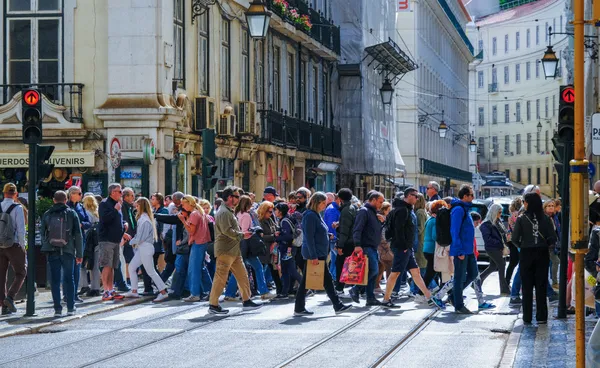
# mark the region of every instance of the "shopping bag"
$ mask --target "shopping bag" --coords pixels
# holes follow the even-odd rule
[[[316,265],[313,264],[311,260],[307,260],[306,281],[306,289],[311,290],[324,290],[324,279],[325,265],[325,261],[321,261]]]
[[[367,285],[368,281],[368,259],[363,252],[354,252],[351,256],[346,258],[340,278],[340,282],[351,285]]]
[[[434,271],[442,273],[454,273],[454,265],[452,260],[449,254],[449,246],[444,247],[436,243],[434,257]]]

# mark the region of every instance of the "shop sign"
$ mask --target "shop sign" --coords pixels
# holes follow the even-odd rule
[[[47,163],[52,164],[56,167],[63,168],[70,168],[95,167],[95,151],[54,151]],[[0,168],[29,168],[29,155],[27,151],[23,152],[4,152],[0,153]]]
[[[144,163],[147,165],[151,165],[154,163],[156,155],[156,149],[154,140],[151,138],[145,138],[143,141],[143,155]]]
[[[115,137],[111,141],[109,149],[110,156],[109,154],[111,166],[114,169],[118,168],[120,164],[121,158],[121,144],[119,139]]]

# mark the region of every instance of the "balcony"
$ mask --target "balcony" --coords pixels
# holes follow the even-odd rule
[[[267,144],[271,144],[299,150],[305,152],[337,157],[341,157],[341,131],[334,128],[330,128],[289,116],[283,113],[271,110],[260,110],[262,121],[260,139],[261,143]]]
[[[340,27],[334,25],[333,21],[327,19],[319,12],[311,8],[307,2],[302,0],[267,0],[267,7],[278,17],[273,17],[271,25],[274,29],[283,34],[294,39],[298,38],[298,34],[307,36],[332,52],[336,55],[340,55]],[[294,8],[299,17],[305,16],[313,26],[311,28],[305,27],[300,20],[296,20],[290,11]],[[305,47],[311,49],[310,44],[304,44]],[[274,23],[273,20],[278,21],[284,24],[280,24]],[[319,53],[318,47],[312,50]],[[329,55],[319,55],[324,57]]]
[[[79,83],[50,83],[48,84],[0,84],[0,105],[6,104],[18,93],[25,89],[33,88],[37,89],[51,102],[56,105],[66,107],[62,113],[65,119],[72,123],[83,123],[82,93],[84,85]]]
[[[488,93],[497,93],[498,91],[498,83],[492,83],[488,84]]]

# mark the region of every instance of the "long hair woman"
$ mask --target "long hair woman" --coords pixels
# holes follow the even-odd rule
[[[560,260],[558,255],[555,251],[556,247],[555,243],[549,250],[549,255],[551,264],[550,267],[550,271],[552,283],[553,288],[558,288],[558,276],[559,264]],[[553,220],[555,213],[555,200],[549,200],[543,203],[543,208],[544,212],[551,220],[554,230],[556,233],[556,239],[558,240],[559,236],[558,231],[556,224]]]
[[[282,289],[276,298],[280,300],[288,299],[288,292],[295,282],[301,283],[302,276],[299,274],[295,260],[297,249],[292,244],[294,237],[295,228],[288,215],[289,207],[287,204],[282,202],[275,206],[275,214],[280,225],[275,237],[281,267],[281,277]]]
[[[263,201],[257,209],[258,220],[260,225],[263,230],[263,241],[267,247],[268,253],[266,256],[262,257],[261,261],[265,266],[265,273],[269,271],[276,286],[276,291],[277,295],[281,294],[282,286],[278,268],[278,257],[276,237],[277,227],[274,217],[274,204],[269,201]]]
[[[503,209],[501,205],[496,203],[491,205],[484,221],[480,226],[480,228],[484,242],[486,251],[490,260],[489,266],[481,274],[481,280],[482,284],[489,275],[493,272],[498,271],[499,275],[500,290],[501,294],[510,295],[510,289],[505,277],[505,271],[506,265],[503,254],[504,249],[506,242],[506,232],[502,223],[501,217]]]
[[[132,290],[124,295],[126,297],[139,297],[138,290],[138,282],[137,269],[142,265],[160,292],[153,302],[161,302],[168,299],[166,286],[156,271],[153,256],[155,251],[154,242],[158,240],[158,236],[151,205],[148,199],[144,197],[140,197],[135,203],[137,213],[136,217],[137,223],[136,235],[128,242],[137,249],[128,267],[131,282]]]
[[[302,219],[303,242],[301,250],[302,255],[305,260],[303,268],[303,276],[296,295],[295,308],[294,316],[308,316],[315,313],[307,310],[306,311],[305,302],[307,266],[308,261],[314,265],[318,265],[320,261],[326,261],[330,250],[328,228],[320,214],[326,209],[326,195],[322,192],[315,192],[310,198],[308,202],[307,209],[304,213]],[[351,305],[344,305],[340,300],[334,289],[332,277],[329,271],[329,266],[326,264],[324,268],[324,287],[327,294],[333,305],[336,314],[342,313],[351,308]]]
[[[270,293],[267,286],[263,267],[257,255],[246,254],[245,262],[251,266],[253,270],[257,285],[257,290],[260,295],[262,300],[268,300],[272,299],[276,296]],[[249,232],[254,225],[250,212],[253,203],[250,197],[246,195],[242,195],[238,204],[234,211],[242,232],[245,233]],[[236,280],[232,273],[230,277],[225,293],[226,300],[237,300],[236,295],[238,287]],[[242,249],[246,248],[243,243],[247,241],[245,238],[242,242]]]
[[[190,215],[186,218],[183,213],[177,214],[189,235],[190,252],[187,278],[189,283],[190,291],[190,296],[183,300],[187,302],[195,302],[208,298],[212,285],[212,280],[205,265],[205,260],[208,243],[210,242],[209,220],[203,209],[192,196],[186,195],[181,201],[182,207]]]
[[[539,324],[546,324],[548,316],[547,296],[549,257],[549,245],[555,243],[556,237],[551,221],[543,212],[541,197],[536,193],[529,193],[524,196],[525,206],[525,211],[516,221],[512,236],[512,241],[520,250],[520,273],[522,282],[523,304],[523,322],[529,325],[532,321],[533,305],[533,292],[534,286],[536,291],[536,319]]]
[[[391,250],[389,242],[385,238],[385,231],[382,231],[382,235],[380,243],[378,247],[379,265],[379,272],[376,280],[375,289],[376,292],[384,292],[381,288],[381,281],[383,277],[383,273],[386,272],[386,278],[388,278],[391,273],[391,269],[393,260],[393,253]],[[386,218],[391,213],[392,207],[389,202],[384,202],[379,212],[380,214]]]
[[[93,250],[90,243],[90,247],[87,247],[83,258],[92,258],[94,261],[87,265],[87,269],[90,271],[90,278],[89,291],[87,291],[85,295],[89,297],[100,296],[100,282],[99,257],[99,248],[97,245]],[[97,236],[97,229],[96,225],[99,221],[98,207],[98,203],[96,199],[93,195],[86,195],[82,201],[83,208],[87,214],[92,226],[85,232],[84,237],[91,231],[90,236]],[[83,278],[84,281],[87,278]]]
[[[519,260],[519,252],[515,245],[512,242],[512,232],[514,228],[514,225],[519,215],[519,211],[523,205],[522,197],[515,197],[512,201],[509,207],[509,211],[510,215],[508,219],[507,245],[510,250],[510,254],[509,263],[506,272],[506,280],[510,287],[514,270],[518,266]]]
[[[426,222],[425,225],[423,248],[424,255],[427,261],[427,265],[424,277],[425,285],[429,285],[436,275],[437,273],[434,268],[434,257],[436,245],[436,219],[438,211],[442,208],[448,208],[450,207],[444,200],[437,200],[430,203],[430,211],[431,215]],[[441,278],[439,282],[441,285]]]

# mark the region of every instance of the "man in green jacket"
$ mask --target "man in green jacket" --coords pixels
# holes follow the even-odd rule
[[[51,289],[56,317],[60,317],[62,313],[60,286],[62,272],[63,289],[65,294],[68,311],[66,315],[74,315],[76,311],[74,303],[74,295],[75,291],[74,276],[75,263],[82,264],[82,236],[79,219],[75,211],[67,206],[67,194],[63,191],[57,191],[54,195],[54,205],[43,215],[40,226],[40,232],[42,239],[42,251],[48,253],[48,260],[51,272]]]

